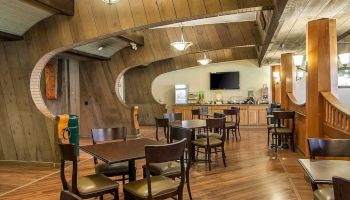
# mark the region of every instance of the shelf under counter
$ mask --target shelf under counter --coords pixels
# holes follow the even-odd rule
[[[180,113],[182,113],[185,120],[193,119],[192,118],[191,110],[200,108],[201,107],[208,107],[209,114],[213,114],[215,112],[220,112],[222,113],[224,109],[229,109],[232,107],[239,107],[240,109],[240,125],[245,126],[262,126],[266,125],[266,118],[267,114],[266,113],[266,109],[271,105],[267,104],[185,104],[181,105],[174,105],[173,108],[173,112]]]

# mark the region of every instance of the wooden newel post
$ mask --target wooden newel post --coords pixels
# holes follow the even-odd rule
[[[332,19],[320,19],[308,22],[307,33],[307,55],[308,65],[307,100],[306,108],[307,116],[306,129],[307,133],[306,138],[323,137],[322,129],[323,123],[323,118],[325,114],[323,108],[323,100],[320,92],[330,92],[337,93],[337,43],[336,24],[336,20]]]
[[[139,110],[138,106],[133,106],[131,109],[131,134],[129,134],[129,137],[132,138],[136,138],[140,136],[140,130],[138,118],[138,108]]]
[[[272,95],[272,103],[281,103],[281,97],[280,76],[280,65],[275,65],[271,67],[271,79],[272,87],[271,85]],[[278,73],[280,78],[274,77],[274,72]]]
[[[295,93],[295,79],[293,79],[293,70],[294,66],[293,61],[293,53],[284,53],[286,54],[281,54],[281,66],[280,70],[281,76],[281,104],[282,108],[288,109],[289,105],[288,93]]]

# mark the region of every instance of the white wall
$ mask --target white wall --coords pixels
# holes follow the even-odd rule
[[[341,102],[350,107],[350,88],[339,88],[338,91],[338,97]]]
[[[206,66],[199,66],[175,71],[163,74],[157,77],[152,84],[152,94],[156,101],[166,104],[166,109],[171,110],[175,102],[174,99],[174,84],[188,84],[190,93],[191,92],[205,91],[205,100],[210,100],[215,99],[217,92],[222,92],[223,100],[226,101],[230,98],[238,99],[242,98],[246,98],[248,94],[248,90],[253,89],[255,93],[255,97],[261,97],[261,89],[265,83],[270,88],[270,67],[265,67],[259,68],[257,65],[256,60],[241,60],[239,61],[234,61],[215,64],[211,64]],[[210,83],[209,76],[210,72],[226,72],[229,71],[240,71],[240,89],[236,90],[209,90]],[[268,95],[271,95],[270,90]]]

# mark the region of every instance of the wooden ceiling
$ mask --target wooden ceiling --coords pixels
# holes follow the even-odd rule
[[[266,54],[263,60],[264,65],[278,64],[280,61],[280,54],[283,53],[291,52],[299,54],[305,54],[306,46],[305,47],[306,35],[306,28],[308,21],[323,18],[333,18],[337,20],[337,34],[339,36],[350,30],[350,17],[349,13],[350,7],[350,0],[339,0],[335,1],[327,0],[289,0],[284,10],[277,30],[273,35],[272,41],[270,43]]]

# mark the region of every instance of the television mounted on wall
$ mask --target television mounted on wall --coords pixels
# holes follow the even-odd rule
[[[220,72],[216,73],[210,73],[210,90],[219,90],[236,89],[240,89],[240,81],[239,72]]]

